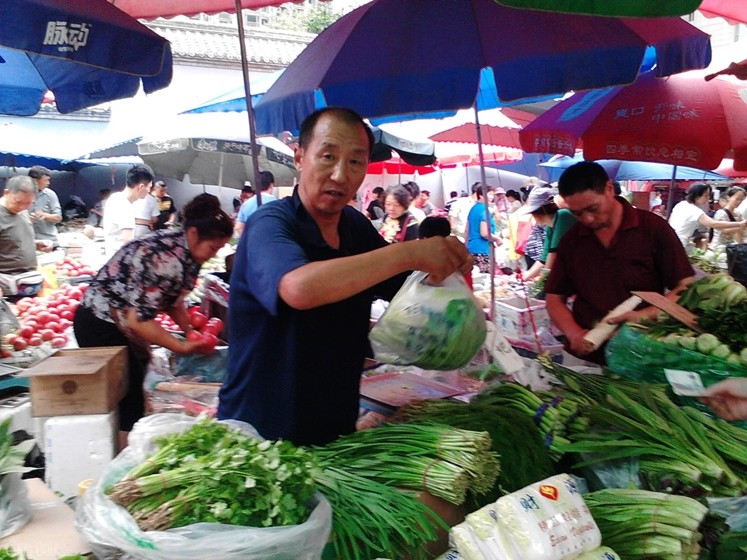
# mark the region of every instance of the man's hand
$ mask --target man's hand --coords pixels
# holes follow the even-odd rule
[[[587,355],[595,350],[593,343],[585,339],[584,336],[590,331],[586,330],[582,330],[573,336],[568,336],[567,338],[570,350],[574,355],[581,356]]]
[[[740,378],[730,378],[715,384],[707,388],[703,396],[700,400],[714,410],[723,419],[730,421],[747,419],[747,378]]]
[[[429,282],[435,285],[440,283],[457,270],[465,275],[472,271],[473,261],[472,256],[463,244],[454,236],[448,237],[435,237],[409,242],[415,254],[415,269],[429,273]]]

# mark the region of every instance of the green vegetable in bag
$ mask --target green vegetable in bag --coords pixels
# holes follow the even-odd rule
[[[406,281],[370,333],[370,339],[376,359],[381,362],[402,365],[415,365],[426,369],[447,370],[463,367],[469,362],[483,344],[486,334],[485,317],[462,276],[457,273],[453,274],[438,286],[429,285],[425,281],[427,274],[423,272],[414,272]]]

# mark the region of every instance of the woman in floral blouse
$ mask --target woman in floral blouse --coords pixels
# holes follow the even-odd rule
[[[412,240],[418,238],[418,223],[414,216],[408,211],[412,199],[408,190],[403,185],[395,185],[387,188],[384,206],[386,214],[379,232],[387,242],[393,243]]]
[[[137,239],[123,246],[100,270],[87,289],[74,318],[74,333],[80,347],[128,346],[129,382],[127,393],[119,404],[120,447],[126,446],[126,436],[134,424],[144,413],[144,398],[142,386],[150,355],[150,345],[155,344],[181,354],[212,352],[212,347],[202,341],[185,341],[170,334],[155,319],[159,312],[167,312],[186,333],[190,328],[184,298],[194,288],[201,265],[214,256],[231,238],[233,231],[233,221],[221,208],[217,198],[209,194],[201,194],[193,199],[183,210],[183,230],[162,230],[152,235]]]

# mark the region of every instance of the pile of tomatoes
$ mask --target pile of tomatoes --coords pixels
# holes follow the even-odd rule
[[[91,276],[95,276],[96,272],[92,267],[84,264],[79,260],[69,256],[64,257],[55,264],[57,277],[62,277],[71,278],[88,275]]]
[[[215,317],[209,318],[201,311],[199,306],[192,306],[188,310],[190,326],[194,329],[187,333],[186,338],[191,341],[199,341],[203,340],[207,342],[208,346],[217,346],[220,341],[220,336],[224,327],[223,321],[219,318]],[[159,313],[156,319],[162,327],[171,332],[181,332],[182,330],[173,320],[170,316],[165,313]]]
[[[50,296],[33,298],[21,298],[16,302],[16,306],[20,327],[16,332],[5,335],[3,342],[3,357],[7,357],[10,349],[19,352],[31,347],[37,347],[47,342],[56,348],[62,348],[68,344],[68,330],[72,325],[74,314],[88,285],[83,283],[76,286],[64,284]]]

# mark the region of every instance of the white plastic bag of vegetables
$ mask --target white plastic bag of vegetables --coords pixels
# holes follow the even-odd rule
[[[455,273],[438,285],[431,285],[426,282],[427,274],[416,270],[408,277],[370,333],[370,339],[376,361],[399,365],[415,365],[424,369],[449,370],[466,366],[484,343],[486,333],[485,316],[461,274]]]
[[[109,463],[100,477],[85,493],[76,507],[76,528],[88,542],[97,559],[116,558],[120,560],[201,560],[218,557],[222,560],[316,560],[320,558],[331,529],[332,515],[330,503],[318,492],[315,506],[304,523],[296,525],[268,527],[252,527],[213,523],[197,523],[163,531],[142,531],[128,511],[111,500],[105,493],[105,489],[119,480],[134,467],[143,462],[154,450],[153,439],[166,434],[185,431],[197,423],[197,418],[181,414],[165,413],[145,417],[136,424],[130,435],[128,447]],[[250,425],[236,421],[227,422],[253,437],[256,433]]]

